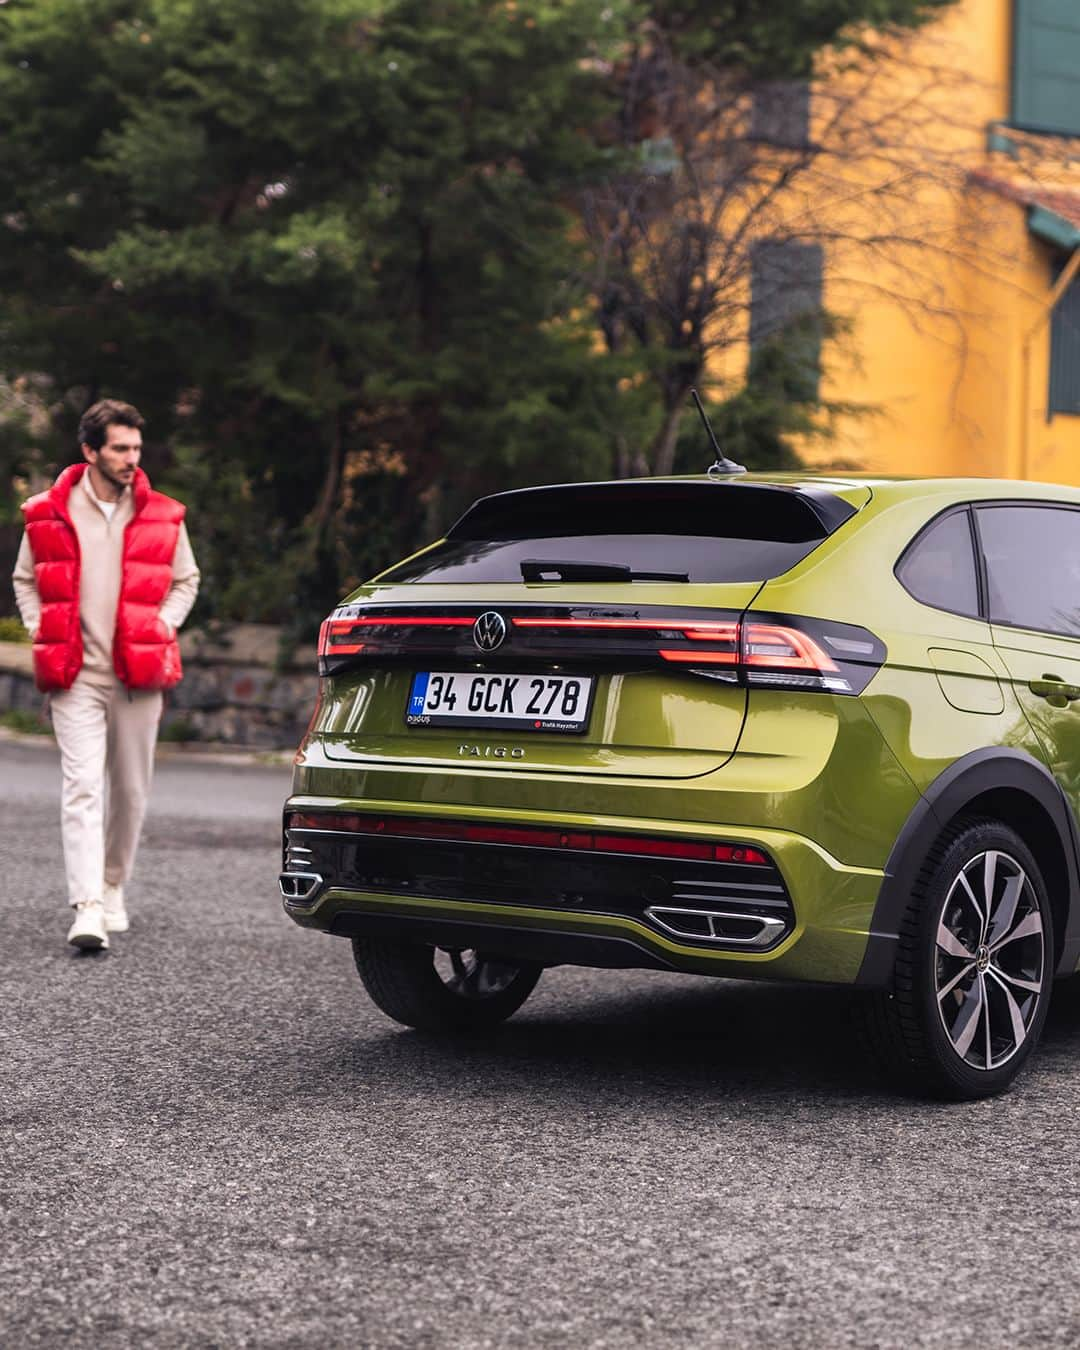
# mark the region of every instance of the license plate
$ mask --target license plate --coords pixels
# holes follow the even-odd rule
[[[419,672],[414,675],[406,715],[408,726],[496,727],[508,730],[579,733],[586,729],[594,682],[593,677],[571,676],[549,676],[505,673]]]

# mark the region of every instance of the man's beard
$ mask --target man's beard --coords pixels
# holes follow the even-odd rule
[[[97,466],[99,472],[105,480],[121,494],[128,487],[131,480],[126,480],[116,476],[99,463]]]

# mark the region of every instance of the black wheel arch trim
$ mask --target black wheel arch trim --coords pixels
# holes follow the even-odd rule
[[[1076,822],[1062,788],[1044,765],[1024,751],[999,747],[977,750],[955,762],[929,786],[899,832],[885,867],[885,877],[875,907],[868,943],[856,982],[861,986],[888,990],[891,984],[900,924],[926,854],[948,822],[979,797],[994,790],[1015,790],[1026,794],[1041,806],[1057,833],[1065,863],[1068,882],[1065,904],[1066,918],[1055,975],[1073,974],[1080,956],[1080,846]]]

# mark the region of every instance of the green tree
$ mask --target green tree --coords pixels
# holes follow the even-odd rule
[[[36,421],[0,394],[0,478],[39,476],[71,446],[80,408],[105,393],[134,400],[150,417],[147,468],[187,500],[204,575],[203,615],[311,621],[345,588],[440,530],[476,494],[522,483],[629,469],[665,470],[674,462],[685,397],[717,347],[734,340],[748,248],[727,207],[750,191],[767,207],[786,177],[807,167],[806,149],[789,151],[779,181],[761,185],[761,157],[747,151],[747,91],[808,72],[823,48],[861,58],[865,25],[917,24],[946,0],[434,0],[6,0],[0,15],[0,380],[35,391]],[[774,449],[817,405],[785,380],[756,378],[727,421]]]
[[[341,590],[445,522],[477,490],[601,468],[605,452],[602,359],[590,339],[567,201],[604,157],[587,135],[606,97],[599,53],[618,31],[618,3],[601,12],[590,0],[436,0],[11,0],[0,11],[0,374],[45,370],[62,393],[59,433],[71,435],[79,406],[105,393],[135,400],[151,417],[148,467],[193,501],[191,520],[207,582],[203,612],[273,619],[321,611]]]
[[[649,0],[647,15],[676,56],[692,65],[710,64],[713,68],[740,72],[752,79],[799,79],[812,77],[818,57],[826,49],[856,53],[869,51],[865,43],[866,34],[901,33],[924,25],[957,0]]]

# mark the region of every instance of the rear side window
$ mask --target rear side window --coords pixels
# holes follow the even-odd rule
[[[1080,510],[1067,507],[1011,504],[977,509],[979,533],[987,569],[990,622],[1080,638]]]
[[[968,510],[964,509],[941,517],[921,533],[903,555],[896,569],[896,574],[901,583],[914,598],[932,607],[971,617],[979,617],[979,598],[974,546]]]
[[[761,581],[784,573],[809,554],[856,509],[838,497],[823,493],[808,496],[792,489],[756,484],[657,482],[572,485],[519,491],[483,499],[459,520],[442,543],[381,575],[380,581],[495,583],[519,582],[539,564],[564,563],[563,573],[553,570],[554,580],[684,580],[694,583]]]

